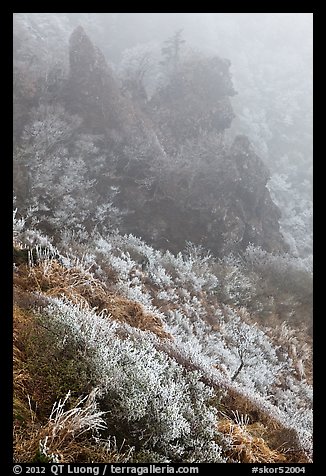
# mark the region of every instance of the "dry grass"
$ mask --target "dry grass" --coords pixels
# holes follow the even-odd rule
[[[267,426],[272,432],[280,427],[280,423],[269,413],[267,409],[261,408],[256,402],[251,399],[246,395],[242,394],[239,390],[235,388],[230,385],[225,396],[223,398],[223,405],[227,408],[230,413],[228,416],[232,417],[232,412],[235,411],[241,414],[250,416],[250,422],[256,422],[258,421]]]
[[[64,296],[76,303],[82,302],[104,313],[109,317],[144,331],[150,331],[159,337],[158,348],[172,357],[189,371],[196,370],[196,365],[184,359],[171,345],[171,335],[165,332],[162,321],[157,317],[145,312],[141,305],[108,291],[105,285],[90,274],[77,268],[66,269],[55,259],[37,264],[31,268],[25,263],[20,264],[14,275],[14,299],[16,304],[14,308],[14,409],[15,421],[14,436],[16,461],[31,461],[36,458],[41,458],[38,442],[46,440],[50,452],[59,455],[58,459],[63,462],[91,462],[127,462],[127,453],[93,443],[90,438],[72,431],[68,432],[62,440],[59,431],[56,438],[48,440],[53,432],[53,422],[44,418],[49,414],[49,407],[58,396],[59,381],[57,375],[50,381],[51,350],[42,357],[40,353],[49,347],[49,342],[44,341],[44,332],[28,309],[45,305],[44,299],[33,294],[36,290],[44,296]],[[218,429],[231,439],[232,445],[227,456],[235,461],[247,463],[262,462],[266,463],[287,462],[305,463],[309,461],[302,450],[295,430],[286,428],[263,407],[231,385],[214,383],[203,373],[203,381],[214,388],[218,394],[222,390],[226,390],[221,401],[226,417],[219,422]],[[249,415],[251,424],[241,425],[232,421],[232,410]],[[59,370],[69,384],[74,383],[76,368],[72,376],[60,366]],[[33,353],[28,356],[26,352],[26,343],[29,335],[33,336]],[[35,359],[34,367],[29,367],[27,359]],[[35,409],[33,402],[41,402],[42,408]],[[80,391],[77,386],[68,387]],[[245,321],[249,316],[243,315]]]
[[[284,462],[287,460],[284,454],[270,448],[262,437],[266,431],[265,427],[260,423],[249,424],[245,425],[237,424],[228,419],[221,419],[218,424],[218,430],[230,439],[230,444],[231,448],[225,454],[232,462],[249,463],[277,463]]]
[[[66,439],[64,448],[52,446],[53,456],[59,463],[123,463],[130,462],[131,451],[110,447],[100,442],[93,441],[86,433],[80,437],[75,437],[71,436]],[[38,427],[34,425],[25,430],[18,428],[14,428],[14,453],[13,458],[15,463],[33,462],[36,463],[50,461],[40,451],[40,441],[43,445],[48,432],[48,427]]]
[[[23,357],[21,352],[15,344],[13,350],[14,355],[13,386],[13,412],[15,420],[17,420],[17,423],[24,421],[30,418],[30,406],[28,403],[28,396],[26,393],[26,389],[31,382],[31,377],[29,373],[25,368]]]
[[[13,335],[13,396],[14,400],[13,405],[13,411],[14,419],[17,425],[23,424],[23,422],[36,416],[31,408],[29,397],[29,390],[32,386],[33,380],[27,369],[26,362],[26,357],[23,344],[21,337],[20,330],[27,327],[29,324],[29,320],[28,313],[24,311],[16,306],[14,306],[13,320],[14,324]]]
[[[232,419],[233,409],[238,413],[248,415],[253,426],[254,425],[261,424],[264,428],[264,440],[270,449],[285,456],[285,462],[307,463],[311,462],[310,458],[305,452],[299,440],[298,435],[295,429],[284,426],[281,422],[265,409],[249,398],[230,386],[227,393],[222,400],[224,412]]]
[[[262,400],[257,400],[244,393],[233,385],[230,381],[224,378],[213,378],[201,367],[185,358],[176,348],[172,346],[170,341],[167,340],[156,343],[156,348],[160,351],[164,352],[181,365],[188,371],[194,371],[198,370],[202,375],[202,381],[207,385],[213,388],[216,393],[216,407],[225,416],[232,421],[235,413],[238,414],[248,415],[251,424],[262,424],[266,430],[264,434],[264,439],[269,448],[273,451],[280,452],[285,456],[287,462],[301,462],[299,463],[311,462],[309,458],[305,453],[299,440],[298,434],[294,428],[290,428],[284,425],[277,416],[272,413],[269,408],[265,406]]]
[[[53,296],[57,297],[64,296],[75,303],[86,303],[93,308],[97,308],[99,312],[104,311],[109,316],[115,320],[126,323],[133,327],[156,334],[160,338],[171,338],[171,335],[164,330],[163,323],[158,317],[146,312],[140,304],[119,296],[108,291],[103,283],[93,277],[90,273],[84,272],[77,268],[66,269],[55,260],[50,260],[39,264],[30,268],[26,265],[21,265],[14,277],[14,285],[22,291],[38,291],[47,296]]]
[[[313,385],[313,341],[311,336],[309,336],[308,329],[303,327],[302,328],[292,327],[284,321],[281,325],[276,325],[272,328],[267,328],[265,331],[275,346],[287,351],[293,362],[294,374],[298,380],[305,379],[309,385]],[[304,371],[302,375],[298,370],[299,363],[301,362]]]
[[[97,389],[94,389],[87,397],[78,400],[72,408],[66,409],[70,394],[68,393],[63,401],[56,402],[53,406],[51,414],[45,425],[38,425],[33,418],[27,428],[14,428],[14,462],[58,462],[62,463],[77,462],[127,462],[130,458],[132,452],[127,450],[123,451],[109,440],[104,443],[96,438],[92,438],[97,431],[105,429],[106,425],[102,418],[103,412],[99,412],[95,401]]]
[[[106,308],[110,314],[114,319],[128,324],[133,327],[139,328],[140,330],[152,332],[161,338],[172,338],[172,336],[164,330],[162,321],[156,316],[149,313],[145,313],[142,306],[138,303],[134,302],[122,297],[115,295],[108,295],[106,302]]]

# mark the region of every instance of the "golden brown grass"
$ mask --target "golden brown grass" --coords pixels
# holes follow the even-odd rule
[[[129,461],[127,453],[121,453],[107,450],[104,446],[92,444],[90,439],[85,436],[78,438],[71,437],[65,441],[65,446],[61,448],[60,447],[52,448],[57,461],[61,463],[90,463],[94,462],[99,463],[121,463]],[[14,429],[14,453],[13,458],[15,463],[34,462],[47,462],[48,460],[40,454],[39,446],[41,441],[43,441],[47,434],[47,427],[31,427],[26,430],[18,429]]]
[[[162,322],[158,317],[149,313],[145,313],[141,305],[137,303],[116,295],[108,295],[106,302],[106,308],[110,314],[114,319],[128,324],[133,327],[136,327],[144,331],[149,331],[161,338],[172,338],[172,336],[164,330]]]
[[[18,271],[14,277],[14,285],[24,291],[38,291],[47,296],[64,296],[75,303],[86,303],[93,308],[97,308],[99,312],[104,311],[111,318],[118,321],[126,323],[133,327],[156,334],[160,338],[171,338],[171,335],[164,330],[163,323],[158,317],[146,312],[140,304],[127,299],[108,291],[103,283],[96,279],[89,273],[83,272],[77,268],[66,269],[55,260],[50,260],[44,263],[43,262],[31,268],[24,264],[20,265]]]
[[[226,394],[222,399],[223,413],[232,419],[232,415],[235,410],[238,414],[248,415],[251,425],[249,429],[258,428],[264,428],[264,440],[266,444],[273,451],[284,456],[286,462],[309,463],[311,460],[302,447],[295,429],[287,427],[264,408],[259,405],[246,396],[241,394],[238,390],[230,386]]]
[[[225,454],[232,462],[249,463],[278,463],[287,461],[285,455],[277,451],[270,448],[262,437],[266,431],[266,428],[260,423],[258,423],[243,425],[235,423],[231,420],[227,419],[223,419],[218,422],[218,430],[231,440],[230,448]]]
[[[105,285],[91,275],[76,268],[66,269],[57,260],[49,260],[31,267],[24,263],[19,265],[18,271],[14,273],[14,299],[16,304],[14,308],[14,404],[15,426],[14,430],[15,456],[17,461],[32,461],[38,455],[39,441],[44,441],[50,430],[50,424],[45,417],[58,394],[53,394],[59,390],[55,384],[57,376],[51,381],[46,377],[48,370],[46,366],[47,355],[42,357],[39,351],[43,344],[33,348],[34,366],[32,370],[27,361],[26,346],[32,336],[34,342],[44,342],[45,335],[34,315],[27,309],[42,305],[42,298],[32,294],[35,290],[46,296],[64,296],[76,303],[84,303],[101,311],[111,318],[144,331],[154,332],[160,339],[159,344],[163,346],[162,350],[167,353],[171,337],[165,330],[159,318],[144,311],[143,307],[137,303],[108,291]],[[232,448],[227,456],[236,461],[243,462],[309,462],[301,448],[295,430],[286,428],[265,409],[230,385],[221,402],[226,415],[231,418],[232,409],[250,416],[251,425],[239,425],[228,418],[221,420],[218,425],[218,430],[231,438]],[[124,462],[127,454],[109,450],[93,444],[85,435],[65,436],[65,443],[61,445],[56,441],[51,451],[59,455],[60,461],[67,462],[75,461]],[[182,361],[181,364],[190,371],[196,367]],[[170,355],[179,362],[180,356]],[[34,407],[37,403],[42,403],[42,408]]]
[[[48,419],[45,424],[41,425],[32,418],[28,425],[23,428],[15,426],[14,431],[14,462],[58,462],[62,463],[77,462],[126,462],[130,459],[131,451],[123,451],[109,440],[105,442],[91,438],[95,429],[105,429],[105,425],[102,419],[102,412],[98,412],[95,401],[96,388],[89,396],[78,400],[72,408],[66,409],[65,407],[69,398],[69,392],[63,401],[56,402]]]
[[[52,448],[50,449],[60,463],[123,463],[131,461],[129,451],[119,451],[119,449],[109,448],[102,444],[97,444],[93,443],[87,434],[80,437],[74,438],[72,435],[67,438],[62,447],[52,445]],[[18,463],[31,462],[45,462],[49,461],[40,453],[40,441],[43,442],[48,433],[48,427],[39,427],[31,425],[28,429],[23,430],[19,428],[14,429],[14,462]]]
[[[274,344],[282,349],[287,351],[293,362],[294,375],[300,380],[304,378],[309,385],[313,385],[313,342],[312,338],[309,334],[307,327],[294,328],[284,321],[282,324],[274,325],[274,327],[265,329],[266,333]],[[297,369],[300,362],[303,364],[304,375],[300,374]]]
[[[28,313],[24,311],[16,306],[14,306],[13,320],[14,324],[13,335],[13,396],[14,400],[13,405],[13,415],[17,425],[21,424],[32,417],[34,417],[34,413],[30,405],[29,394],[28,392],[33,380],[27,369],[26,362],[26,356],[24,352],[24,347],[21,338],[20,330],[27,327],[29,322]]]

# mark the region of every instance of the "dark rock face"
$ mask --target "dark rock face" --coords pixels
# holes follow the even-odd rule
[[[235,140],[230,150],[214,158],[214,162],[202,164],[195,176],[188,183],[182,176],[178,178],[178,170],[171,174],[168,187],[163,183],[154,198],[149,196],[145,199],[141,210],[136,210],[129,224],[133,233],[140,235],[150,242],[176,252],[182,249],[188,240],[212,250],[217,255],[222,255],[231,251],[242,251],[251,243],[270,251],[285,251],[286,247],[279,229],[280,212],[271,199],[266,184],[269,177],[268,169],[251,148],[247,137],[239,136]],[[140,193],[135,190],[133,197]],[[186,193],[182,192],[186,186]]]
[[[66,105],[69,111],[82,117],[84,129],[88,132],[105,135],[110,145],[117,144],[131,146],[136,145],[135,137],[139,141],[152,147],[159,156],[162,152],[155,142],[155,135],[137,107],[128,98],[123,96],[120,90],[118,82],[100,50],[94,46],[82,27],[79,26],[75,29],[70,38],[69,58],[70,62],[70,71]]]
[[[70,81],[68,95],[68,106],[72,112],[79,115],[83,118],[85,128],[94,133],[104,133],[107,129],[116,130],[118,135],[123,131],[127,105],[121,99],[119,90],[110,72],[102,53],[92,44],[82,27],[78,27],[72,34],[70,38],[70,49],[69,53],[70,67]]]
[[[228,241],[234,242],[240,249],[244,249],[250,243],[260,246],[269,251],[276,251],[285,250],[284,241],[279,229],[280,211],[272,201],[266,185],[269,178],[269,173],[268,169],[259,157],[254,153],[247,136],[237,136],[229,151],[224,172],[225,187],[231,190],[229,204],[225,203],[226,215],[223,221],[225,230],[224,235],[229,236],[222,248],[228,248]]]
[[[108,187],[113,184],[120,189],[118,206],[129,211],[125,218],[122,231],[135,234],[160,247],[169,249],[175,252],[184,248],[186,240],[205,246],[220,255],[230,251],[245,249],[250,242],[269,251],[285,250],[285,245],[279,230],[280,212],[271,199],[266,184],[269,178],[269,171],[262,161],[254,152],[247,137],[238,136],[229,150],[217,145],[215,137],[229,127],[233,117],[229,96],[234,93],[228,72],[229,63],[224,60],[202,61],[195,65],[187,65],[182,72],[182,82],[175,78],[174,82],[158,92],[149,106],[147,118],[129,98],[122,95],[118,83],[103,56],[92,44],[83,29],[79,27],[73,33],[70,40],[70,71],[68,104],[70,111],[80,115],[84,121],[83,126],[87,132],[104,134],[107,139],[107,151],[115,147],[118,159],[106,178],[100,177],[101,182],[106,181]],[[207,82],[208,72],[221,79],[212,87],[212,78]],[[204,88],[205,84],[214,90],[208,91]]]
[[[229,72],[230,61],[213,56],[213,58],[194,58],[179,65],[177,69],[171,76],[170,81],[156,92],[150,101],[151,117],[161,131],[164,141],[164,135],[168,140],[167,149],[171,151],[171,146],[177,146],[187,140],[198,138],[204,133],[214,132],[219,133],[230,127],[231,123],[235,116],[229,98],[235,94]]]

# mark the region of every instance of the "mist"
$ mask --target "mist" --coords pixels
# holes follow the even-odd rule
[[[16,13],[13,17],[13,180],[14,394],[14,462],[139,463],[312,463],[312,285],[313,237],[312,231],[313,117],[313,13]]]
[[[281,228],[295,254],[311,254],[312,246],[312,77],[312,14],[296,13],[163,13],[59,14],[16,14],[16,22],[20,25],[25,21],[41,49],[39,55],[46,65],[60,58],[67,68],[68,58],[66,45],[71,32],[77,25],[83,25],[92,40],[101,49],[112,68],[123,75],[125,63],[134,59],[144,50],[152,56],[150,65],[143,79],[148,96],[154,92],[160,82],[160,73],[158,69],[160,50],[164,41],[180,29],[185,42],[184,54],[218,55],[231,61],[230,72],[236,94],[230,99],[236,116],[226,134],[230,139],[239,134],[247,135],[256,151],[268,166],[272,175],[269,185],[274,200],[282,211]]]

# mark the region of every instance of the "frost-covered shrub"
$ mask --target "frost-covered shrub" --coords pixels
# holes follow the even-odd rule
[[[115,425],[119,428],[126,428],[127,436],[142,445],[142,438],[146,447],[172,454],[176,445],[181,453],[189,452],[189,458],[200,458],[196,461],[202,461],[193,440],[200,440],[205,448],[215,438],[216,410],[207,403],[213,395],[212,390],[202,383],[198,372],[185,372],[182,367],[166,355],[155,349],[150,337],[131,335],[126,339],[120,338],[117,332],[119,326],[90,310],[59,299],[52,299],[46,311],[49,323],[53,329],[64,329],[65,337],[61,345],[68,345],[71,340],[77,341],[88,357],[93,377],[102,391],[103,410],[109,412],[110,426]]]
[[[280,220],[280,225],[281,231],[286,241],[290,246],[291,253],[297,256],[312,256],[313,245],[312,228],[313,209],[312,198],[312,185],[311,180],[305,179],[296,184],[292,183],[289,179],[293,172],[293,168],[289,175],[284,173],[273,173],[267,185],[274,203],[282,210],[282,216]],[[287,154],[281,158],[283,163],[288,161]],[[298,169],[304,170],[306,168],[297,164]]]
[[[221,332],[227,345],[230,349],[238,358],[238,368],[241,361],[243,362],[243,367],[236,380],[240,382],[247,388],[252,388],[264,395],[268,392],[275,380],[282,370],[285,365],[277,359],[276,350],[269,338],[264,332],[253,325],[249,325],[242,321],[238,315],[229,311],[231,319],[221,325]]]
[[[313,429],[313,391],[311,386],[305,381],[298,381],[289,375],[287,375],[286,382],[286,388],[275,388],[275,399],[277,400],[279,408],[281,409],[291,425],[297,428],[304,439],[311,440],[311,437]],[[304,447],[308,449],[308,445]]]
[[[220,273],[220,285],[217,291],[217,295],[224,301],[222,302],[231,303],[237,305],[245,305],[255,298],[257,277],[245,272],[243,265],[243,260],[238,256],[231,254],[224,257],[219,260],[218,270]]]
[[[155,250],[133,235],[111,234],[104,238],[95,232],[88,244],[70,242],[67,255],[63,256],[37,231],[24,230],[18,235],[21,243],[39,251],[38,258],[44,264],[49,257],[47,249],[56,253],[61,265],[67,269],[78,268],[88,286],[100,286],[104,294],[107,289],[142,304],[144,312],[158,317],[172,338],[161,341],[149,331],[145,332],[114,321],[89,309],[58,299],[52,299],[43,317],[46,327],[56,341],[55,348],[67,355],[67,349],[73,350],[84,368],[84,374],[92,376],[92,385],[100,387],[102,411],[107,411],[106,420],[111,431],[141,452],[160,453],[159,459],[170,461],[220,461],[220,444],[227,445],[216,431],[216,410],[207,403],[229,389],[239,391],[255,405],[260,406],[294,432],[308,449],[311,430],[311,387],[303,378],[300,382],[291,357],[291,343],[297,347],[296,331],[292,329],[288,339],[284,334],[278,336],[276,329],[261,327],[252,324],[252,317],[247,311],[268,305],[263,300],[267,288],[271,291],[278,275],[301,277],[291,285],[297,289],[303,286],[305,277],[311,276],[308,260],[300,260],[286,256],[274,256],[258,248],[249,247],[243,257],[228,256],[218,262],[209,259],[209,255],[192,247],[176,256]],[[104,286],[94,279],[95,275],[106,281]],[[114,279],[106,279],[106,274],[114,271]],[[276,293],[269,306],[279,297]]]
[[[171,277],[167,274],[165,269],[155,261],[149,261],[148,272],[150,278],[153,283],[154,284],[160,287],[167,287],[171,286],[173,282]]]
[[[192,292],[209,291],[215,288],[218,283],[217,277],[206,269],[203,265],[204,262],[200,258],[196,259],[192,256],[186,256],[179,252],[176,257],[167,251],[161,256],[161,264],[173,278],[176,285],[184,288]],[[200,273],[195,271],[197,267],[197,271],[201,269]]]
[[[179,253],[176,257],[168,251],[164,253],[155,250],[133,235],[123,235],[113,234],[109,241],[101,237],[94,240],[95,253],[100,256],[100,265],[110,266],[117,275],[118,281],[115,288],[128,298],[133,299],[149,307],[153,298],[162,300],[164,295],[167,302],[174,302],[180,299],[184,302],[196,299],[193,295],[203,292],[210,292],[216,288],[218,281],[216,276],[210,271],[209,264],[210,255],[200,256],[198,250],[196,256],[193,252],[183,255]]]
[[[17,208],[13,210],[13,234],[14,238],[18,238],[20,235],[25,226],[25,219],[23,218],[16,218],[17,212]]]
[[[17,208],[13,210],[13,235],[15,240],[22,246],[31,248],[36,247],[46,249],[54,255],[58,255],[59,253],[57,249],[53,245],[49,237],[41,233],[39,230],[27,228],[26,223],[26,218],[24,217],[16,218],[17,212]]]
[[[293,319],[297,323],[309,319],[307,312],[307,305],[312,306],[312,263],[310,258],[298,258],[285,254],[273,254],[250,244],[242,256],[228,255],[219,260],[215,267],[216,272],[220,278],[220,285],[216,290],[216,296],[223,302],[239,306],[244,306],[258,317],[259,319],[275,315],[285,320]]]
[[[259,279],[259,296],[257,300],[262,304],[262,308],[273,312],[279,314],[286,320],[290,319],[296,323],[304,322],[305,325],[311,325],[312,316],[307,309],[312,309],[312,294],[313,290],[312,271],[312,260],[309,258],[301,258],[295,257],[285,254],[278,254],[274,255],[263,250],[258,247],[249,246],[244,255],[244,261],[243,274],[256,275]]]
[[[120,279],[125,280],[123,281],[128,281],[131,270],[135,265],[136,263],[130,258],[129,254],[123,253],[119,256],[110,255],[110,264],[111,265],[113,269],[117,270],[119,273]]]
[[[130,283],[119,283],[118,287],[120,292],[127,298],[140,303],[149,309],[152,309],[152,298],[149,292],[148,292],[139,284],[134,282],[131,286]]]
[[[299,284],[302,272],[310,275],[312,272],[312,261],[308,258],[299,258],[284,254],[280,254],[274,255],[258,247],[251,245],[246,250],[244,257],[247,269],[251,269],[256,272],[260,272],[267,276],[272,280],[277,281],[279,286],[290,286],[295,279],[295,284]]]
[[[156,298],[163,301],[168,302],[175,302],[178,298],[178,296],[175,290],[173,289],[168,289],[167,291],[165,290],[160,291],[156,294]]]

